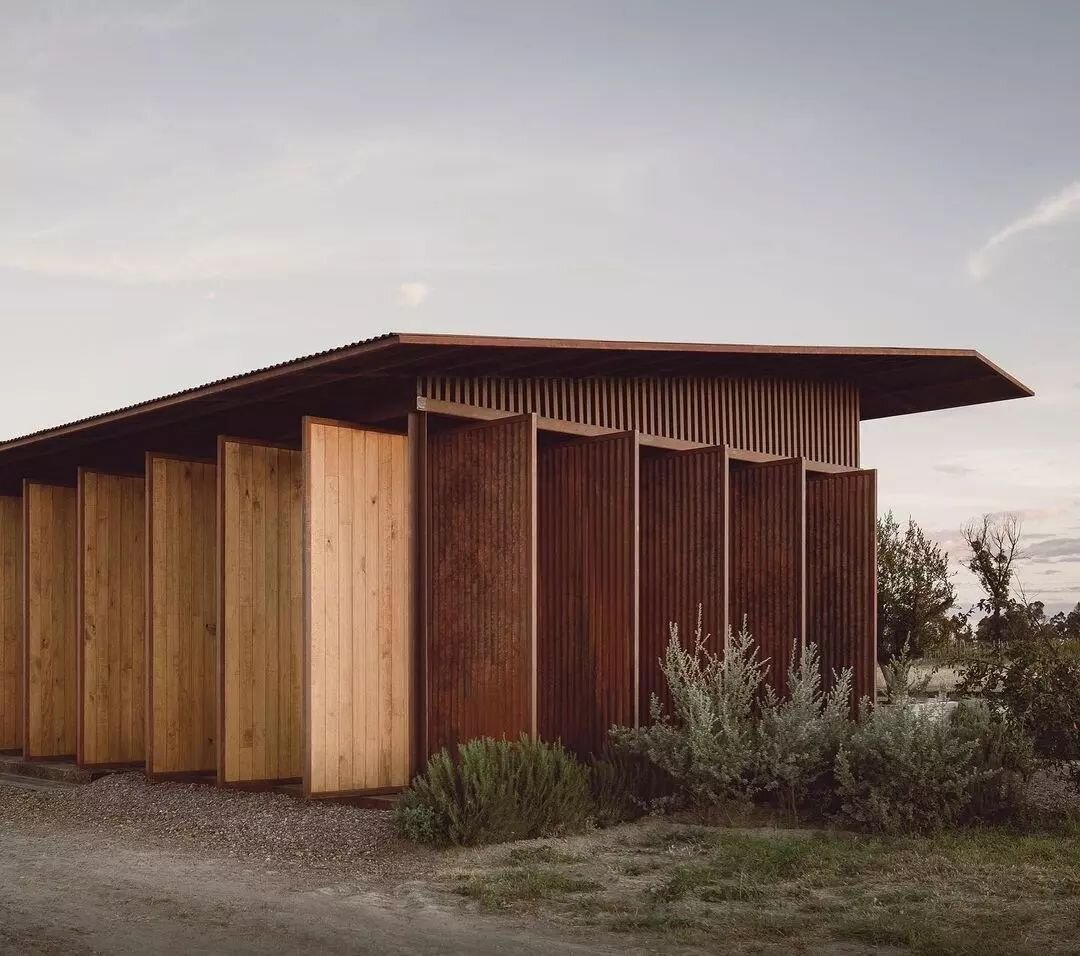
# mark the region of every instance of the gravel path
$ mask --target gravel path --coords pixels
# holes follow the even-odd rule
[[[0,826],[15,825],[26,833],[71,831],[65,839],[78,841],[80,831],[92,835],[96,845],[104,840],[126,845],[154,844],[208,853],[215,857],[260,863],[272,869],[323,880],[362,872],[367,880],[399,879],[425,869],[433,854],[397,838],[388,812],[340,804],[305,801],[283,794],[242,792],[201,784],[151,783],[140,773],[105,776],[92,784],[45,792],[0,788]]]
[[[287,795],[219,790],[213,786],[147,782],[140,774],[107,776],[91,785],[42,791],[0,785],[0,953],[207,953],[477,954],[628,953],[635,949],[587,934],[478,914],[433,889],[426,879],[445,856],[415,847],[396,838],[387,812],[298,800]]]

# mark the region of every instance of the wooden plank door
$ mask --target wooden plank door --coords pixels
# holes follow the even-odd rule
[[[876,559],[876,471],[866,470],[835,474],[808,474],[806,493],[807,519],[807,549],[808,641],[816,643],[821,654],[823,676],[826,684],[830,684],[833,672],[852,667],[855,698],[874,697],[876,670],[876,622],[877,600]]]
[[[703,632],[710,636],[707,645],[714,654],[722,652],[727,625],[728,575],[727,543],[728,455],[723,446],[673,453],[650,453],[643,448],[641,462],[641,566],[640,689],[639,715],[643,722],[649,719],[650,697],[655,694],[666,711],[671,701],[660,665],[670,640],[670,624],[676,623],[682,646],[692,647],[699,610]]]
[[[604,749],[611,726],[637,724],[638,688],[639,449],[635,432],[577,440],[542,448],[539,458],[538,525],[539,566],[538,643],[539,727],[543,739],[558,740],[583,755]]]
[[[145,629],[146,617],[145,479],[141,476],[119,476],[80,468],[78,479],[79,511],[78,542],[78,762],[84,766],[116,766],[145,763],[146,691]]]
[[[536,619],[535,596],[536,554],[536,429],[534,416],[524,415],[430,433],[427,444],[428,506],[428,613],[426,625],[427,753],[481,736],[516,738],[521,734],[536,734]]]
[[[805,466],[802,459],[787,459],[758,464],[732,462],[730,474],[730,563],[729,622],[736,631],[745,619],[760,649],[759,658],[769,660],[768,679],[778,691],[786,691],[788,668],[805,639]]]
[[[310,418],[304,420],[304,494],[306,626],[305,647],[306,735],[305,794],[315,796],[381,792],[407,786],[412,771],[413,641],[412,499],[408,436]]]
[[[23,494],[25,575],[24,616],[25,665],[24,670],[24,755],[29,758],[75,757],[77,745],[77,489],[25,481]]]
[[[253,785],[301,779],[303,759],[302,704],[303,587],[302,558],[302,457],[299,451],[241,439],[219,439],[219,633],[219,783],[231,785]]]
[[[216,773],[217,763],[217,469],[216,464],[149,452],[146,459],[147,582],[147,773],[157,778]]]
[[[22,499],[17,496],[0,496],[0,750],[18,750],[22,748],[22,685],[23,649],[22,588],[23,536]]]

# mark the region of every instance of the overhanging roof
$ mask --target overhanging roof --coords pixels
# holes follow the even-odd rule
[[[29,458],[53,451],[68,441],[93,442],[125,431],[153,427],[170,420],[193,418],[311,388],[354,379],[436,374],[511,376],[694,376],[731,375],[847,381],[859,388],[862,420],[1026,397],[1035,393],[976,351],[967,350],[635,342],[393,333],[231,377],[117,410],[0,442],[0,466],[8,457]]]

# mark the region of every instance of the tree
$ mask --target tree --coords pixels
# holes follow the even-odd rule
[[[1037,608],[1016,597],[1016,564],[1024,557],[1021,546],[1022,526],[1015,514],[987,515],[964,526],[962,533],[969,549],[969,557],[963,564],[974,574],[985,594],[974,606],[985,615],[975,632],[977,638],[998,645],[1022,638],[1034,628],[1041,627],[1042,605]]]
[[[906,644],[912,656],[921,656],[930,646],[943,640],[953,627],[950,616],[956,597],[949,570],[948,554],[927,537],[919,525],[909,517],[906,530],[902,531],[891,511],[877,521],[878,551],[878,657],[884,662],[899,656]]]

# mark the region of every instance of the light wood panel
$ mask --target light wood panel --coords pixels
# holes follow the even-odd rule
[[[769,661],[768,679],[778,691],[787,692],[787,671],[795,649],[801,647],[805,638],[805,465],[799,458],[754,465],[732,463],[730,475],[730,623],[737,630],[745,617],[760,650],[760,657]]]
[[[23,530],[22,523],[22,498],[14,496],[0,496],[0,750],[17,750],[22,748],[22,668],[23,664],[22,575]]]
[[[418,379],[419,396],[520,413],[531,412],[551,418],[697,442],[783,456],[798,456],[834,465],[857,466],[859,458],[860,397],[858,389],[849,382],[768,378],[676,376],[592,377],[520,377],[433,375]]]
[[[666,710],[671,701],[660,665],[670,639],[670,623],[676,622],[683,646],[692,647],[700,607],[703,632],[711,636],[707,646],[714,654],[722,652],[727,623],[728,575],[727,544],[728,454],[724,447],[665,454],[641,454],[641,552],[640,717],[644,721],[649,717],[650,697],[655,693]]]
[[[225,784],[253,784],[301,778],[303,766],[302,695],[303,595],[302,548],[303,457],[299,451],[224,437],[219,442],[220,609],[219,708],[219,781]]]
[[[307,748],[304,777],[306,794],[313,796],[380,791],[407,786],[411,774],[412,638],[412,581],[411,498],[408,436],[308,418],[304,423],[305,512],[305,573],[308,607],[305,656]]]
[[[480,736],[515,738],[536,732],[535,605],[536,544],[536,427],[530,415],[430,434],[428,442],[429,550],[429,597],[426,646],[427,718],[427,748],[429,752]]]
[[[538,526],[539,568],[538,680],[540,736],[547,740],[561,739],[566,746],[583,755],[604,749],[612,725],[634,726],[637,722],[638,686],[638,444],[634,432],[596,438],[580,439],[542,449],[539,458]]]
[[[78,664],[79,668],[78,761],[82,766],[114,766],[145,762],[146,694],[145,478],[121,476],[80,469],[78,479],[79,511],[78,542]]]
[[[30,758],[74,757],[77,745],[77,489],[26,481],[24,485],[24,551],[25,559],[24,626],[26,663],[24,669],[24,755]]]
[[[831,684],[833,672],[852,667],[855,698],[873,697],[875,692],[877,587],[876,576],[876,471],[857,471],[838,475],[808,475],[806,491],[807,527],[807,640],[818,644],[826,686]]]
[[[148,716],[146,769],[153,776],[182,776],[215,772],[217,760],[217,487],[216,464],[151,453],[146,457],[147,537],[147,594]]]

